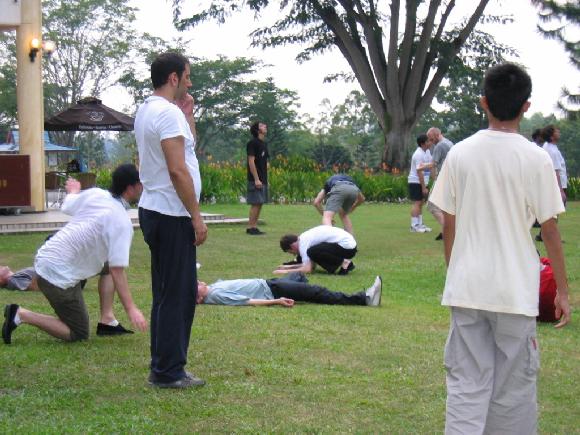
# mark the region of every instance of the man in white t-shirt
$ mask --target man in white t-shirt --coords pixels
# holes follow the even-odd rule
[[[189,342],[194,315],[197,288],[196,263],[196,247],[202,244],[207,236],[207,228],[203,221],[199,206],[201,183],[198,162],[194,151],[195,141],[194,100],[187,90],[191,86],[189,61],[177,53],[166,52],[158,56],[151,65],[151,75],[154,92],[138,109],[135,121],[135,133],[140,162],[140,175],[143,186],[143,193],[139,205],[139,218],[144,237],[151,253],[152,300],[151,319],[151,356],[149,384],[161,388],[184,388],[204,385],[204,381],[185,371]]]
[[[98,274],[107,262],[115,288],[131,322],[138,330],[143,331],[148,327],[142,312],[134,305],[124,269],[129,266],[129,256],[133,233],[132,223],[125,209],[125,204],[138,201],[142,188],[135,165],[120,165],[112,174],[112,184],[110,193],[96,187],[77,194],[68,194],[61,209],[72,216],[71,220],[38,250],[34,263],[34,269],[37,275],[37,285],[55,310],[57,317],[36,313],[14,304],[6,305],[4,312],[5,319],[2,331],[3,341],[10,345],[12,332],[22,323],[33,325],[55,337],[67,341],[83,340],[89,338],[89,320],[81,289],[81,281]]]
[[[451,307],[451,325],[445,349],[447,397],[446,434],[501,433],[534,434],[537,430],[536,382],[539,365],[539,353],[536,332],[540,262],[529,232],[535,218],[541,223],[546,247],[553,264],[558,290],[555,302],[557,316],[563,315],[557,327],[565,326],[571,320],[563,252],[554,216],[564,211],[549,156],[518,133],[519,122],[530,104],[531,80],[525,71],[516,65],[507,63],[492,68],[486,73],[481,104],[488,117],[489,127],[455,145],[448,154],[430,198],[444,213],[443,237],[448,268],[442,304]]]
[[[317,264],[330,274],[334,274],[338,270],[338,275],[346,275],[355,268],[352,258],[356,255],[357,245],[353,235],[340,228],[324,225],[320,225],[304,232],[298,236],[294,234],[287,234],[280,239],[280,246],[283,251],[300,256],[300,263],[280,266],[273,272],[277,274],[284,274],[290,272],[299,272],[308,273],[312,272]]]
[[[408,177],[409,198],[412,202],[411,215],[411,224],[410,231],[420,233],[430,232],[432,229],[423,224],[422,215],[422,207],[429,194],[428,185],[432,159],[429,150],[431,144],[426,134],[422,134],[417,137],[417,148],[412,156],[410,169]]]

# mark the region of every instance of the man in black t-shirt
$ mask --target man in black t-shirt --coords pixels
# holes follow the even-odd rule
[[[269,156],[267,146],[264,140],[267,130],[267,125],[261,122],[256,122],[251,125],[250,130],[253,137],[247,144],[247,203],[251,205],[249,213],[249,221],[246,233],[250,235],[259,235],[266,234],[257,228],[258,221],[261,210],[263,204],[268,202],[268,191],[267,164]]]
[[[322,216],[322,225],[332,225],[335,214],[338,213],[343,223],[344,229],[351,234],[353,234],[352,223],[348,214],[352,213],[365,199],[359,188],[350,176],[343,174],[335,174],[327,179],[322,190],[318,194],[313,203],[314,206]],[[322,204],[325,199],[326,201],[324,209]]]

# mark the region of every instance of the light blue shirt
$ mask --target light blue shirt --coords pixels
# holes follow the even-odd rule
[[[247,305],[250,299],[272,300],[274,297],[269,286],[264,279],[239,279],[237,280],[220,280],[208,286],[210,291],[203,302],[207,304],[228,305]]]

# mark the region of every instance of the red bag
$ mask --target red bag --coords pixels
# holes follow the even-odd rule
[[[555,305],[554,301],[556,296],[557,286],[554,277],[550,259],[543,257],[539,259],[544,266],[540,273],[539,305],[539,315],[536,320],[543,322],[554,322],[558,320],[555,313]]]

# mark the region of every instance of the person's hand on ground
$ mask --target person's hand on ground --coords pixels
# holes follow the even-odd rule
[[[292,299],[282,297],[278,299],[279,301],[279,305],[281,305],[285,307],[289,307],[290,308],[294,306],[295,301]]]

